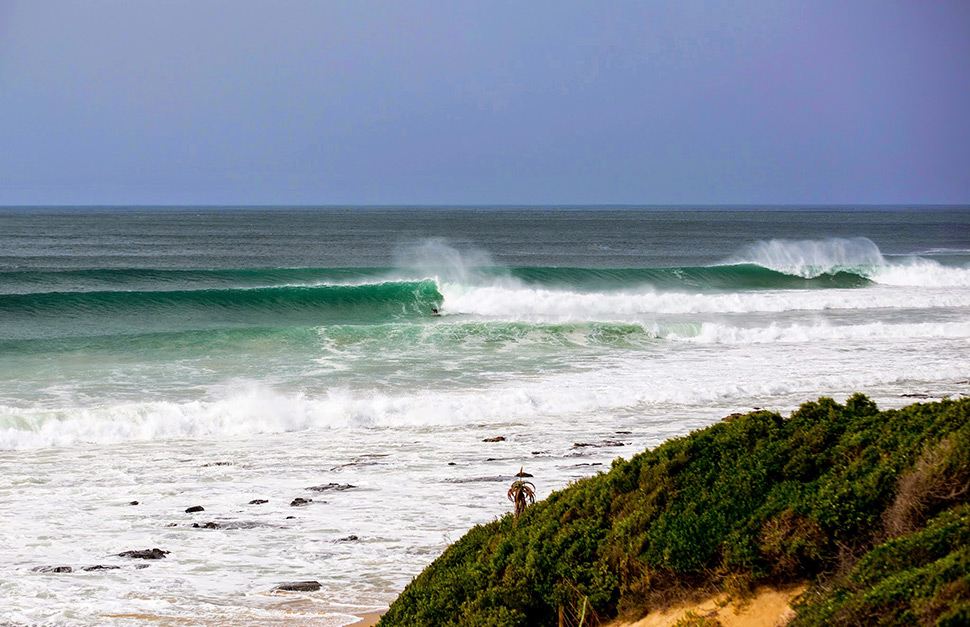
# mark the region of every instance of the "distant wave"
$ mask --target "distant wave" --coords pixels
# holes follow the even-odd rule
[[[816,279],[826,276],[853,275],[874,283],[899,286],[932,287],[970,287],[970,268],[964,267],[945,266],[934,260],[913,256],[889,262],[875,243],[867,238],[860,237],[851,239],[835,238],[820,240],[778,240],[760,241],[747,247],[726,262],[730,264],[752,264],[787,275],[809,279]]]
[[[659,290],[698,291],[702,292],[777,289],[812,289],[861,287],[871,283],[866,277],[850,272],[837,272],[808,277],[783,272],[751,263],[732,265],[693,267],[629,268],[612,269],[521,267],[509,269],[509,275],[528,285],[555,287],[570,287],[582,289],[622,289],[649,286]]]
[[[886,265],[886,260],[876,244],[867,238],[860,237],[851,239],[835,238],[820,240],[782,240],[778,239],[759,241],[744,248],[727,262],[738,264],[749,263],[789,275],[811,278],[845,272],[856,274]]]

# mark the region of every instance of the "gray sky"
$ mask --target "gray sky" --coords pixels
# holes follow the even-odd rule
[[[711,204],[970,203],[970,1],[837,0],[713,2],[366,1],[134,0],[0,0],[0,204]]]

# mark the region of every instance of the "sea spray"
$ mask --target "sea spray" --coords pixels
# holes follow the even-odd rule
[[[822,240],[801,240],[797,241],[780,239],[760,241],[746,247],[730,259],[729,263],[751,263],[784,273],[808,278],[812,278],[841,271],[857,272],[885,265],[885,259],[876,244],[868,238],[862,237],[853,238],[833,238]]]

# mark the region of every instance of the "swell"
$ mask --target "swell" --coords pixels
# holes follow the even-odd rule
[[[755,264],[736,264],[718,266],[603,269],[581,268],[521,267],[511,269],[510,275],[527,284],[586,289],[621,289],[627,287],[648,286],[664,290],[729,291],[769,289],[811,289],[864,287],[872,282],[861,274],[842,270],[811,277],[805,277],[774,270]]]
[[[440,306],[442,298],[432,280],[348,285],[292,286],[241,289],[57,292],[0,295],[0,315],[7,321],[4,337],[11,339],[99,334],[152,332],[172,330],[256,326],[281,326],[346,322],[369,323],[383,320],[427,316],[432,306]]]
[[[169,289],[201,289],[263,287],[325,284],[329,283],[348,284],[370,282],[389,274],[387,268],[266,268],[244,269],[142,269],[138,268],[70,270],[26,270],[0,271],[0,292],[11,294],[68,291],[149,291],[163,287]]]
[[[264,268],[252,269],[170,270],[166,269],[106,269],[10,271],[0,272],[0,292],[8,294],[26,294],[52,292],[89,292],[223,289],[370,283],[391,277],[419,280],[428,276],[428,269],[412,270],[405,268]],[[581,289],[619,289],[647,285],[660,289],[714,290],[719,291],[768,289],[808,289],[861,287],[870,283],[866,277],[852,272],[838,271],[809,278],[774,270],[754,264],[701,267],[613,268],[550,267],[524,266],[508,268],[500,266],[468,268],[466,280],[485,282],[512,277],[526,284]]]

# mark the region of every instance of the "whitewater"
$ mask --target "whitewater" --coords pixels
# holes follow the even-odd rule
[[[743,209],[551,208],[28,208],[0,209],[0,623],[18,625],[345,625],[385,607],[412,577],[469,528],[511,511],[504,492],[520,468],[531,474],[541,496],[610,467],[610,463],[738,412],[761,407],[786,414],[806,400],[864,392],[886,409],[928,399],[970,395],[970,208]],[[163,559],[142,562],[118,553],[157,547],[171,552]],[[318,591],[280,592],[281,582],[319,581]]]

